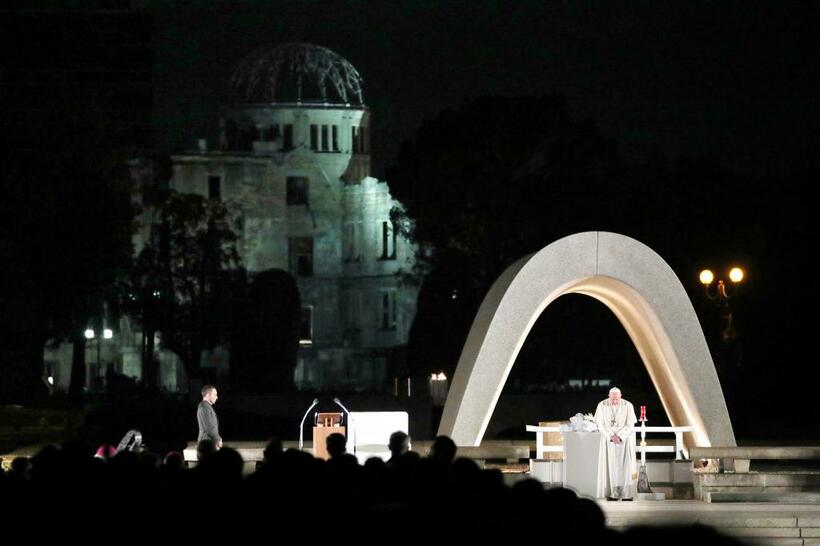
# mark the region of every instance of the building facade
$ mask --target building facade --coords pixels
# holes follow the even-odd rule
[[[389,213],[400,204],[391,197],[387,183],[370,176],[370,113],[363,100],[360,75],[349,62],[326,48],[305,44],[287,44],[255,51],[237,65],[232,82],[232,100],[219,115],[220,142],[199,141],[195,150],[172,156],[171,189],[224,201],[238,217],[240,256],[249,276],[269,270],[287,270],[299,286],[302,309],[302,325],[295,383],[299,389],[374,389],[387,383],[388,363],[407,341],[416,306],[417,287],[402,281],[413,267],[414,249],[396,230]],[[132,378],[140,377],[140,334],[129,320],[120,325],[116,368]],[[161,382],[167,390],[179,390],[185,382],[173,357],[161,349]],[[205,356],[203,364],[227,372],[231,355],[224,349],[218,354]],[[134,169],[135,177],[150,176],[147,170]],[[150,210],[142,222],[150,226]]]

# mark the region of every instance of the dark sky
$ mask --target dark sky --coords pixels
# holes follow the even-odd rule
[[[596,119],[606,135],[614,138],[627,158],[638,160],[656,149],[669,155],[715,154],[739,172],[787,174],[819,166],[815,151],[818,129],[818,63],[811,53],[817,30],[817,4],[806,2],[594,2],[296,2],[292,1],[170,2],[149,1],[144,4],[155,15],[155,67],[157,139],[161,146],[191,148],[197,137],[215,138],[217,111],[226,94],[226,83],[236,61],[256,47],[292,41],[305,41],[329,47],[350,60],[365,78],[365,100],[375,114],[374,154],[378,172],[422,120],[479,94],[537,94],[558,92],[566,96],[575,117]]]

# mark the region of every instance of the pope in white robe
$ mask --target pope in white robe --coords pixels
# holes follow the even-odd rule
[[[595,421],[601,436],[601,447],[599,451],[597,498],[630,499],[636,494],[637,480],[637,469],[636,465],[634,427],[637,421],[633,405],[626,400],[622,399],[620,389],[614,388],[609,391],[609,397],[598,404],[595,414]]]

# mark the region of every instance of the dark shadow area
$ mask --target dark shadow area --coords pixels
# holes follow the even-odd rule
[[[558,298],[545,309],[531,330],[512,368],[488,428],[487,438],[513,438],[533,440],[532,434],[525,431],[525,424],[535,425],[539,421],[556,421],[567,420],[577,413],[594,413],[597,403],[606,397],[610,386],[618,386],[635,408],[645,404],[650,426],[668,426],[669,422],[645,366],[625,330],[613,313],[605,306],[593,298],[577,294],[568,294]]]
[[[632,529],[622,534],[606,528],[604,514],[598,505],[565,489],[544,489],[540,483],[529,479],[507,486],[499,470],[483,470],[472,460],[460,457],[451,439],[438,437],[428,459],[399,448],[388,463],[372,458],[362,466],[346,450],[344,436],[328,437],[329,461],[292,449],[282,451],[281,441],[273,438],[257,471],[244,477],[242,456],[229,446],[217,451],[209,441],[200,442],[198,466],[187,470],[179,452],[122,451],[75,442],[45,447],[30,459],[15,459],[9,472],[0,475],[0,499],[5,521],[23,531],[37,525],[43,534],[82,539],[96,537],[102,532],[121,532],[138,520],[141,532],[161,532],[163,538],[172,540],[188,538],[196,521],[217,527],[212,536],[220,540],[244,536],[284,536],[288,533],[323,538],[339,533],[343,527],[371,536],[395,536],[398,531],[449,540],[479,539],[492,532],[526,539],[543,537],[545,521],[557,524],[556,531],[578,543],[603,540],[611,544],[635,544],[635,538],[650,537],[664,543],[676,543],[680,537],[708,539],[708,544],[737,544],[710,529],[697,527]],[[31,509],[48,499],[48,506],[58,506],[44,527],[41,511]]]

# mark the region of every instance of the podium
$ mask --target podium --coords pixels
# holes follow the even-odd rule
[[[601,445],[601,434],[597,432],[563,432],[564,461],[563,466],[563,477],[564,487],[571,489],[579,496],[596,499],[598,494],[599,472],[599,460]]]
[[[335,433],[340,433],[346,436],[346,427],[342,425],[343,413],[317,413],[315,417],[313,432],[313,454],[315,458],[329,459],[329,455],[327,451],[326,442],[327,437]]]

